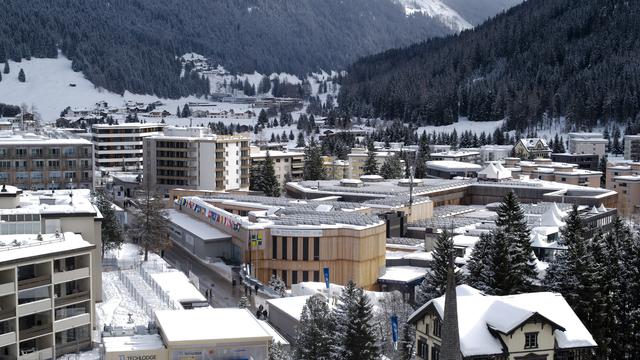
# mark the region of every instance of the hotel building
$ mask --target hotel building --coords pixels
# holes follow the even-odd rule
[[[92,141],[94,145],[95,165],[96,170],[105,171],[140,171],[143,167],[143,142],[144,138],[155,135],[161,134],[165,125],[157,123],[124,123],[111,125],[105,124],[96,124],[92,126]]]

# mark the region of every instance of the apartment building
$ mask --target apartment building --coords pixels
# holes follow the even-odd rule
[[[351,153],[348,156],[348,177],[352,179],[359,179],[364,173],[364,166],[368,157],[368,153],[367,149],[361,148],[353,148]],[[378,168],[379,169],[384,163],[388,157],[395,156],[397,152],[391,151],[375,151],[375,158]],[[403,166],[403,172],[404,170],[404,160],[400,160]]]
[[[101,253],[101,226],[102,216],[90,201],[90,191],[86,189],[73,190],[37,191],[23,191],[13,186],[4,185],[0,186],[0,236],[16,236],[27,235],[31,236],[70,232],[80,235],[82,239],[92,245],[94,249],[91,253],[92,273],[92,289],[95,301],[101,301],[102,293],[101,270],[102,266]]]
[[[604,156],[606,152],[606,147],[608,143],[608,140],[603,138],[602,133],[593,133],[576,132],[568,134],[569,149],[569,153],[574,154],[594,154],[600,157]]]
[[[21,188],[36,190],[48,189],[93,188],[92,147],[90,142],[84,139],[74,138],[69,134],[62,132],[49,132],[42,135],[38,135],[31,133],[15,133],[7,130],[6,132],[0,132],[0,184],[13,184]]]
[[[640,135],[624,135],[624,159],[627,160],[640,161]]]
[[[65,354],[86,350],[92,347],[91,333],[94,327],[94,302],[92,287],[92,253],[96,246],[84,240],[80,234],[58,232],[53,234],[22,234],[0,235],[0,336],[0,352],[5,359],[29,360],[45,360],[57,358]]]
[[[267,153],[268,152],[273,161],[275,173],[280,184],[284,184],[287,174],[289,174],[292,181],[302,180],[304,167],[304,153],[298,152],[270,150],[269,151],[263,150],[257,147],[251,147],[250,155],[251,161],[251,166],[258,166],[265,161]]]
[[[156,135],[145,138],[144,145],[144,156],[149,166],[144,169],[145,183],[166,195],[172,188],[178,188],[204,190],[225,190],[244,189],[249,187],[250,157],[250,134],[224,135],[217,135],[209,132],[208,128],[193,127],[189,128],[173,127],[166,127],[162,135]]]
[[[551,159],[543,158],[538,158],[532,161],[519,160],[521,158],[504,158],[505,162],[504,167],[510,170],[513,176],[524,175],[528,175],[531,179],[535,179],[590,187],[600,188],[603,172],[579,169],[577,164],[553,162]]]
[[[144,163],[143,154],[143,140],[147,137],[161,134],[165,125],[158,123],[125,123],[112,125],[104,124],[96,124],[92,126],[92,141],[94,146],[95,164],[96,170],[107,171],[140,171],[143,167]]]

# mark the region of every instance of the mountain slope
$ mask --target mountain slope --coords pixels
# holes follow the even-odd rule
[[[456,11],[442,2],[441,0],[399,0],[399,3],[404,7],[406,15],[412,15],[417,14],[426,15],[439,21],[456,32],[471,28],[473,26]]]
[[[0,61],[7,57],[15,61],[30,57],[56,57],[58,47],[73,63],[74,69],[81,71],[96,85],[118,93],[126,91],[172,97],[208,92],[205,83],[195,76],[179,77],[181,66],[174,57],[192,51],[202,54],[233,71],[251,73],[256,70],[262,73],[285,72],[300,74],[321,69],[342,69],[358,57],[398,46],[403,46],[452,31],[437,20],[426,16],[407,16],[399,4],[390,0],[183,0],[110,0],[106,1],[44,0],[4,0],[0,6]]]
[[[469,23],[474,26],[483,22],[489,18],[522,2],[524,0],[441,0],[445,5],[456,12]]]
[[[423,124],[446,124],[454,122],[459,116],[468,116],[470,120],[497,120],[506,116],[508,128],[524,129],[551,117],[566,116],[569,122],[586,127],[594,126],[598,121],[613,119],[619,120],[634,119],[640,110],[640,2],[621,0],[528,0],[470,31],[443,39],[435,39],[403,49],[393,50],[361,59],[349,68],[349,77],[344,79],[339,98],[341,107],[355,114],[366,116],[372,115],[390,119],[398,118]]]

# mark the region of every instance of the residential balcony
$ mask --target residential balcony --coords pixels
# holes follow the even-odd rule
[[[10,308],[8,309],[4,309],[0,311],[0,322],[12,318],[16,316],[16,309],[14,308]]]
[[[73,316],[58,320],[54,322],[54,331],[57,332],[64,331],[69,329],[78,327],[84,325],[90,324],[91,320],[91,316],[89,313],[79,314],[80,315]]]
[[[16,342],[16,332],[12,331],[7,333],[0,335],[0,347],[2,347],[13,344]]]
[[[51,283],[51,277],[48,273],[47,275],[43,275],[30,278],[18,281],[18,290],[23,290],[35,287],[43,286]]]
[[[17,313],[19,317],[46,311],[51,309],[51,298],[46,298],[44,299],[38,300],[18,305],[17,308]],[[22,339],[22,334],[21,337]]]
[[[35,349],[29,350],[23,350],[19,356],[18,356],[17,360],[47,360],[53,358],[53,351],[51,347],[46,348],[39,350]]]
[[[55,272],[53,278],[54,284],[57,284],[74,280],[78,280],[84,278],[90,277],[90,271],[88,267],[83,267],[85,268],[80,268],[68,271]]]
[[[19,331],[21,341],[41,336],[52,332],[52,324],[48,322],[48,324],[33,326],[29,328],[21,330]]]
[[[2,296],[14,293],[15,291],[15,283],[13,282],[7,282],[9,283],[0,284],[0,296]]]
[[[74,353],[87,349],[90,349],[92,345],[90,337],[85,339],[82,339],[64,344],[56,344],[56,357],[60,357],[65,354]]]
[[[90,300],[90,291],[81,291],[75,293],[55,298],[55,307],[65,306],[71,304],[85,301]]]

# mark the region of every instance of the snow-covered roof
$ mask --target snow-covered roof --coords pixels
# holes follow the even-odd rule
[[[273,338],[261,325],[258,321],[247,309],[233,308],[198,308],[189,310],[161,310],[155,312],[158,325],[161,329],[168,346],[174,346],[183,343],[203,342],[216,343],[252,341],[269,341]]]
[[[565,223],[559,218],[557,216],[553,207],[550,207],[541,217],[540,222],[540,226],[557,227],[561,227],[565,225]]]
[[[558,348],[564,349],[597,346],[592,336],[565,300],[560,294],[545,292],[503,296],[486,296],[479,294],[471,294],[457,297],[457,304],[461,352],[465,357],[498,354],[503,353],[503,345],[497,336],[493,334],[491,330],[509,334],[524,322],[535,315],[539,315],[555,325],[554,333]],[[425,316],[429,308],[434,308],[440,318],[444,318],[444,311],[445,295],[430,301],[418,309],[409,317],[409,321],[414,323]]]
[[[268,334],[272,336],[274,342],[285,346],[289,345],[289,342],[279,333],[265,320],[258,320],[258,321],[263,328]]]
[[[163,349],[164,345],[161,338],[158,334],[151,334],[149,335],[116,336],[104,336],[102,339],[106,353],[116,352],[135,351]]]
[[[96,246],[84,240],[80,234],[67,232],[61,234],[57,237],[53,234],[42,234],[42,240],[38,240],[38,234],[22,234],[0,235],[0,263],[8,261],[16,261],[22,259],[49,255],[69,251],[91,250]]]
[[[548,151],[548,145],[545,139],[541,138],[524,138],[519,140],[528,150],[531,149],[535,148],[535,147],[539,142],[543,145],[542,146],[547,148]]]
[[[312,295],[306,295],[302,296],[298,296],[286,297],[266,300],[270,308],[276,308],[282,312],[285,313],[295,320],[299,321],[304,307],[307,301]]]
[[[426,268],[417,267],[409,266],[393,266],[391,267],[387,267],[385,273],[379,277],[379,281],[396,282],[412,282],[419,279],[423,278],[427,272]]]
[[[482,178],[499,180],[504,179],[511,178],[511,171],[505,168],[499,162],[493,163],[495,162],[490,162],[485,168],[478,173],[478,177]]]
[[[210,225],[206,222],[202,221],[175,209],[168,209],[166,213],[169,218],[170,222],[191,233],[202,240],[219,240],[230,239],[232,236]]]
[[[433,161],[427,161],[426,163],[427,167],[438,169],[447,170],[478,170],[483,169],[481,165],[466,162],[443,160],[435,160]]]
[[[180,271],[169,271],[167,272],[163,272],[151,274],[150,275],[159,286],[168,294],[171,299],[178,302],[189,301],[206,302],[206,298],[201,294],[189,280],[185,274]]]

